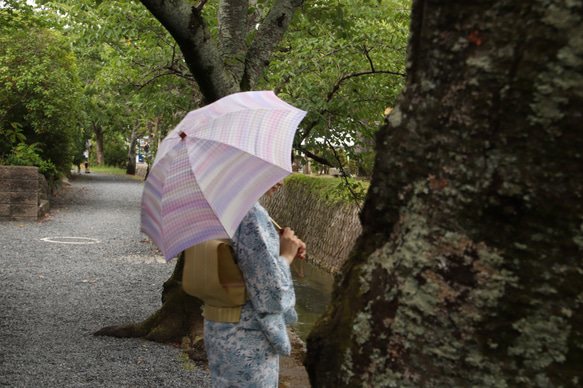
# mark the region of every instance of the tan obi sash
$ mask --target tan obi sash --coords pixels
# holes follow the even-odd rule
[[[247,299],[245,283],[240,269],[234,260],[234,253],[229,240],[209,240],[185,250],[185,260],[183,272],[183,288],[187,294],[197,297],[204,302],[203,315],[206,319],[221,322],[239,322],[241,310]]]

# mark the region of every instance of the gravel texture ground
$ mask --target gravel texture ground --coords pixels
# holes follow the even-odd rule
[[[105,326],[142,321],[161,306],[161,286],[174,269],[174,262],[166,263],[148,243],[142,242],[145,236],[139,232],[141,195],[144,182],[126,177],[93,173],[85,175],[74,174],[71,185],[65,185],[56,196],[50,198],[51,214],[41,222],[0,222],[0,386],[27,387],[211,387],[210,376],[202,367],[196,367],[185,360],[177,347],[136,339],[122,339],[92,336],[93,332]]]

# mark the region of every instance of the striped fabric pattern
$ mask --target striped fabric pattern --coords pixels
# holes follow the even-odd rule
[[[279,99],[272,91],[255,91],[232,94],[200,109],[190,112],[162,142],[145,184],[142,200],[141,230],[155,242],[168,261],[184,250],[201,242],[213,239],[230,238],[249,209],[268,189],[291,173],[291,156],[292,144],[296,129],[306,112],[296,108]]]

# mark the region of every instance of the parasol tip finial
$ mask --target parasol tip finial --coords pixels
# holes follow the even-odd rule
[[[187,136],[184,132],[182,132],[178,135],[183,139]]]

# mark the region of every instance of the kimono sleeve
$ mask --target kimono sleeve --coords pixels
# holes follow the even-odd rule
[[[254,207],[246,216],[240,225],[235,238],[235,247],[239,266],[242,270],[251,302],[255,311],[260,317],[266,314],[283,314],[295,306],[295,296],[289,263],[284,258],[279,256],[279,236],[271,224],[266,214],[262,214]]]

